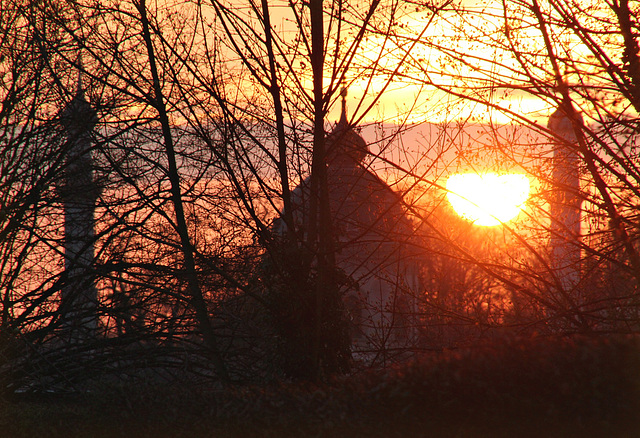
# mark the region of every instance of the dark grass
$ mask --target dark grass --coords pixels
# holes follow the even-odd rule
[[[266,387],[235,387],[224,390],[208,385],[112,386],[84,395],[0,401],[0,437],[9,437],[389,437],[640,437],[640,341],[635,337],[582,338],[534,339],[503,342],[463,351],[426,355],[415,362],[384,371],[372,371],[338,379],[323,385],[285,383]]]

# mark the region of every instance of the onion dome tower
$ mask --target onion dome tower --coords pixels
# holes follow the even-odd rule
[[[553,141],[553,169],[552,176],[554,188],[552,194],[550,208],[551,224],[550,228],[551,236],[550,240],[552,264],[565,289],[574,289],[580,279],[580,217],[581,209],[579,167],[579,158],[577,150],[577,138],[574,126],[575,120],[582,124],[582,116],[576,112],[569,100],[564,100],[548,120],[548,129],[556,135]]]
[[[341,94],[342,100],[341,104],[342,106],[340,119],[334,129],[329,135],[328,142],[328,159],[329,165],[347,165],[360,164],[364,159],[369,151],[367,144],[363,138],[358,134],[354,130],[349,124],[347,120],[346,107],[346,101],[347,89],[343,88]]]
[[[327,185],[334,243],[336,266],[341,273],[340,291],[350,325],[351,351],[354,358],[371,363],[393,357],[397,358],[416,341],[417,307],[415,299],[423,289],[420,279],[422,251],[411,243],[414,233],[413,225],[404,208],[401,195],[396,192],[362,162],[369,152],[367,142],[348,124],[346,106],[346,90],[342,89],[342,109],[339,121],[327,136]],[[309,228],[310,219],[311,182],[308,176],[292,192],[292,212],[294,221],[302,231]],[[281,217],[274,222],[274,232],[283,236],[286,226]]]
[[[94,268],[94,244],[95,240],[94,221],[95,204],[99,191],[93,177],[93,164],[91,156],[92,133],[97,121],[97,114],[85,97],[82,80],[82,71],[79,71],[75,95],[62,111],[60,116],[66,137],[64,145],[65,160],[64,181],[61,194],[64,210],[64,240],[65,280],[62,291],[60,308],[63,326],[63,336],[67,342],[75,342],[95,336],[97,325],[96,305],[97,299],[97,290],[95,284],[95,276],[92,272]]]

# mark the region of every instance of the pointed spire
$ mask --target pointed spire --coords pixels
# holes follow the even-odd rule
[[[341,115],[338,124],[343,127],[347,125],[346,103],[347,89],[346,87],[343,87],[340,94],[341,96]]]
[[[346,99],[348,89],[344,86],[341,90],[341,113],[339,121],[330,135],[330,145],[329,154],[332,161],[352,164],[361,162],[368,152],[368,147],[365,141],[349,125],[347,118]]]
[[[66,128],[70,132],[76,132],[83,131],[88,132],[92,130],[96,123],[97,119],[97,114],[95,110],[87,100],[85,96],[84,79],[84,69],[82,57],[82,52],[79,51],[75,65],[78,71],[75,93],[62,111],[61,115],[62,121]]]
[[[83,79],[83,68],[82,53],[81,50],[78,54],[77,61],[78,75],[76,89],[76,96],[82,97],[84,96]]]

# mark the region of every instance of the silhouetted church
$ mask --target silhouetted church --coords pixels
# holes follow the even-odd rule
[[[64,255],[65,263],[64,284],[62,289],[60,314],[62,319],[63,339],[67,342],[75,342],[95,336],[98,324],[98,319],[95,311],[98,295],[95,283],[94,266],[94,246],[95,242],[94,219],[95,203],[100,192],[93,178],[93,163],[91,155],[92,133],[97,121],[97,114],[85,97],[82,80],[82,73],[80,70],[75,94],[60,115],[66,138],[63,151],[65,155],[64,183],[60,190],[64,211]]]
[[[581,208],[579,158],[577,150],[577,139],[573,119],[575,118],[577,123],[582,124],[582,117],[573,107],[569,100],[564,100],[549,118],[548,127],[558,138],[552,139],[553,151],[553,172],[552,176],[554,187],[550,204],[551,232],[550,244],[551,258],[552,265],[563,287],[568,290],[576,287],[580,279],[580,250]]]
[[[420,255],[412,243],[415,238],[413,225],[407,216],[400,196],[368,168],[364,160],[369,151],[367,143],[347,122],[345,96],[343,92],[342,111],[339,121],[327,138],[327,181],[336,255],[336,266],[352,280],[352,287],[343,291],[346,310],[351,321],[352,347],[354,354],[372,352],[388,352],[410,346],[414,342],[417,295],[420,291],[419,266]],[[292,193],[293,217],[298,229],[306,230],[309,222],[310,182],[308,177]],[[284,234],[284,221],[278,220],[275,232]]]

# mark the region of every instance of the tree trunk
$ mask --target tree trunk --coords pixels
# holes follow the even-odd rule
[[[180,179],[177,168],[177,164],[172,135],[158,73],[146,8],[145,0],[141,0],[136,5],[140,15],[140,19],[143,27],[143,36],[148,54],[153,83],[153,106],[158,112],[163,134],[165,150],[168,163],[168,175],[171,187],[171,196],[176,218],[176,226],[181,244],[181,249],[191,304],[195,312],[197,321],[204,340],[210,352],[214,368],[222,380],[229,380],[228,371],[219,351],[217,341],[202,292],[195,265],[194,249],[190,240],[188,229],[186,222],[180,186]]]

